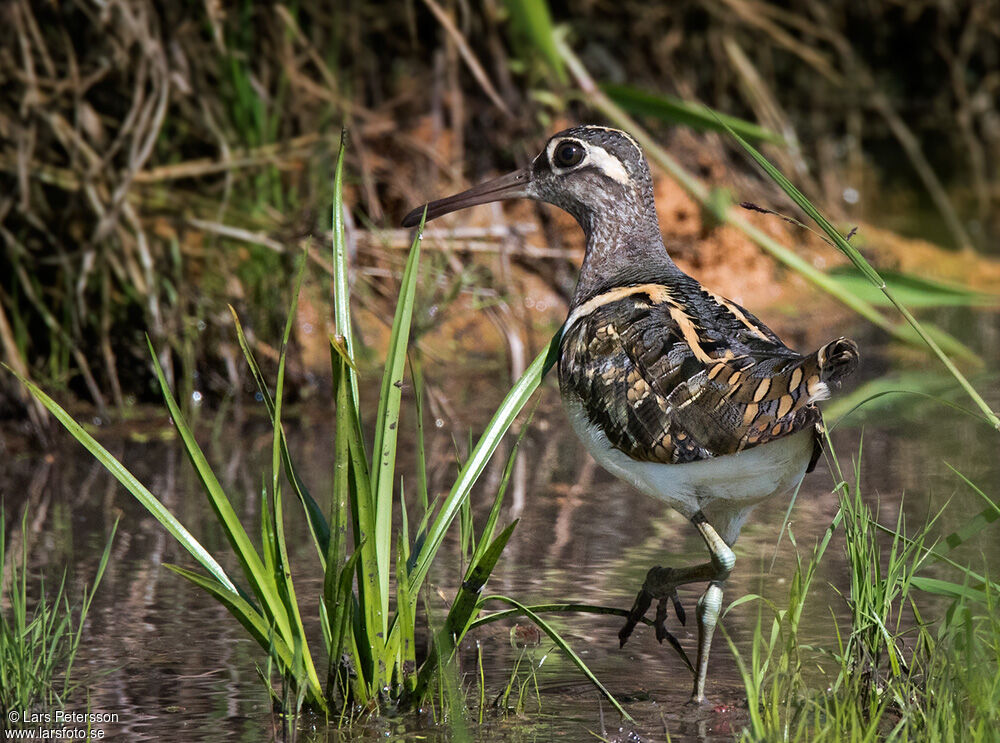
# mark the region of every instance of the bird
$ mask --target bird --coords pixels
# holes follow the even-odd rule
[[[734,543],[755,506],[773,497],[790,494],[814,467],[822,451],[824,432],[819,404],[858,366],[860,355],[856,342],[842,336],[807,354],[796,353],[746,308],[707,289],[672,261],[660,230],[650,169],[639,143],[626,131],[598,125],[581,125],[553,134],[528,167],[412,210],[401,223],[408,228],[453,211],[500,200],[526,198],[555,205],[574,217],[586,236],[585,254],[559,342],[558,373],[561,400],[573,429],[593,458],[613,475],[675,509],[695,526],[708,548],[709,560],[696,566],[650,568],[618,635],[621,648],[656,600],[654,627],[657,640],[681,647],[665,626],[670,601],[681,624],[687,619],[676,589],[691,583],[707,584],[696,606],[698,636],[691,704],[704,706],[709,653],[722,606],[724,585],[735,565]]]

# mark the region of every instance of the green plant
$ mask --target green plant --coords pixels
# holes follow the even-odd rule
[[[815,577],[817,568],[843,518],[843,514],[839,511],[813,551],[810,559],[804,563],[796,550],[796,569],[791,581],[787,608],[781,609],[760,594],[748,594],[734,601],[726,610],[725,615],[738,606],[748,602],[757,601],[770,610],[773,619],[766,635],[763,612],[759,611],[752,639],[749,663],[739,652],[727,633],[726,638],[737,662],[747,696],[750,722],[749,731],[755,739],[763,740],[787,727],[786,720],[791,716],[793,706],[800,703],[803,661],[799,635],[800,620]],[[794,537],[789,530],[789,540],[793,548],[798,549]]]
[[[486,601],[479,596],[517,522],[497,532],[500,509],[514,454],[479,537],[467,531],[465,541],[471,553],[465,578],[424,659],[416,658],[417,606],[421,590],[452,521],[466,508],[471,490],[503,436],[554,362],[558,334],[513,386],[461,468],[448,495],[429,504],[425,466],[418,461],[417,503],[408,502],[403,485],[396,487],[396,457],[403,383],[420,251],[421,228],[416,235],[403,274],[376,414],[371,455],[367,451],[351,320],[347,262],[342,219],[343,143],[335,174],[333,212],[334,314],[337,333],[330,339],[337,428],[332,500],[327,518],[299,476],[285,438],[282,411],[286,351],[306,260],[300,266],[278,357],[277,377],[272,395],[233,311],[239,342],[271,418],[273,429],[270,473],[262,489],[260,549],[252,542],[184,417],[151,345],[150,352],[166,405],[218,521],[242,570],[242,586],[153,495],[40,388],[22,378],[30,392],[155,516],[208,573],[203,574],[172,564],[169,568],[217,598],[268,655],[268,665],[284,682],[281,694],[271,687],[269,671],[261,672],[277,703],[290,713],[304,705],[325,712],[375,709],[420,702],[440,683],[462,637],[472,627]],[[326,665],[311,648],[300,611],[285,539],[282,473],[303,507],[324,579],[319,614]],[[617,707],[617,703],[552,628],[528,608],[507,597],[497,597],[538,623]],[[418,361],[410,364],[419,417],[423,384]],[[419,459],[423,458],[423,433],[418,421],[416,434]],[[418,512],[417,526],[411,530],[408,518],[411,508]],[[393,510],[400,516],[400,529],[393,531]]]
[[[842,520],[851,582],[847,602],[852,623],[846,636],[836,627],[837,647],[826,654],[835,661],[833,681],[822,695],[808,690],[798,659],[797,623],[786,620],[800,613],[807,594],[791,592],[788,612],[775,612],[770,639],[765,642],[758,622],[750,668],[739,660],[751,707],[751,723],[747,736],[753,740],[802,739],[868,740],[888,732],[890,737],[925,740],[956,739],[952,723],[957,709],[969,715],[968,688],[982,689],[982,676],[967,684],[968,675],[940,673],[943,659],[952,660],[961,647],[968,653],[971,627],[995,629],[996,623],[966,611],[969,604],[993,605],[998,587],[987,578],[950,559],[946,554],[996,520],[1000,510],[977,488],[966,480],[989,505],[959,532],[949,535],[940,546],[926,547],[935,516],[913,537],[906,537],[902,511],[893,530],[880,526],[861,496],[861,472],[856,466],[853,486],[848,485],[835,455],[831,456],[841,508],[804,574],[811,577],[833,531]],[[903,317],[914,335],[928,347],[979,410],[964,412],[1000,431],[1000,419],[945,352],[957,348],[935,328],[921,324],[901,302],[894,288],[783,174],[729,126],[725,127],[746,152],[853,264],[855,279],[862,277]],[[935,638],[917,605],[916,592],[954,599]],[[910,299],[954,294],[951,289],[897,276],[896,280]],[[917,574],[930,562],[944,562],[961,572],[962,584]],[[980,731],[994,730],[995,714],[972,715]],[[780,660],[769,678],[766,664],[757,662],[761,652]],[[995,647],[999,638],[986,632],[984,647]],[[784,633],[791,640],[779,651],[775,638]],[[996,669],[996,658],[987,652],[979,655]],[[855,407],[886,394],[884,390],[862,400]],[[982,696],[995,699],[994,682]],[[890,536],[887,550],[879,542],[882,533]],[[909,607],[913,621],[904,623],[904,610]],[[863,292],[855,285],[851,294],[859,299]],[[907,632],[914,638],[907,645],[902,641]],[[795,581],[803,575],[800,564]]]
[[[33,609],[29,613],[27,542],[22,540],[19,566],[16,558],[7,564],[6,526],[4,512],[0,508],[0,710],[28,710],[38,707],[48,708],[62,703],[73,688],[72,669],[90,607],[107,565],[117,525],[116,521],[109,536],[91,587],[84,592],[79,607],[72,606],[66,590],[66,576],[64,572],[54,599],[47,596],[44,581],[39,584],[38,596]],[[24,535],[28,520],[25,512],[20,529]],[[9,575],[9,583],[2,579]],[[78,615],[74,624],[74,611]]]
[[[859,467],[848,482],[835,455],[830,456],[840,508],[807,561],[796,554],[797,565],[784,609],[756,593],[737,600],[727,610],[754,600],[761,607],[750,643],[749,657],[729,639],[748,697],[749,722],[741,737],[747,741],[938,740],[993,740],[997,721],[996,703],[1000,696],[1000,625],[995,610],[1000,593],[996,584],[948,558],[946,553],[975,536],[1000,513],[992,501],[962,529],[929,547],[928,536],[941,513],[928,520],[913,537],[907,537],[905,521],[900,517],[892,528],[882,526],[864,499]],[[810,589],[836,532],[842,532],[851,585],[843,598],[849,611],[844,619],[833,618],[831,630],[820,641],[800,637],[800,620],[812,602]],[[932,563],[945,563],[959,574],[960,582],[924,575]],[[951,604],[942,612],[942,597]]]
[[[845,600],[851,612],[851,632],[835,657],[840,661],[841,672],[833,687],[850,682],[867,715],[874,716],[889,699],[899,709],[906,705],[912,669],[902,647],[903,611],[909,599],[912,581],[932,553],[924,546],[936,518],[930,519],[914,538],[907,538],[902,507],[885,551],[876,535],[879,530],[877,517],[862,499],[860,467],[855,466],[853,487],[841,486],[845,550],[850,573],[850,588]],[[923,627],[917,625],[918,638],[922,638]]]
[[[786,144],[783,138],[776,132],[736,117],[710,111],[703,106],[685,101],[677,97],[664,94],[655,94],[627,85],[606,83],[601,85],[601,89],[613,102],[632,115],[648,116],[673,124],[688,126],[696,130],[713,131],[725,131],[726,125],[748,139],[780,144]]]
[[[533,695],[536,702],[538,711],[541,711],[541,697],[538,680],[538,671],[545,659],[547,653],[543,653],[540,659],[536,659],[536,654],[526,645],[519,648],[514,638],[515,630],[511,631],[511,646],[519,651],[514,664],[509,674],[507,682],[494,701],[494,705],[505,711],[521,714],[525,711],[529,698]]]

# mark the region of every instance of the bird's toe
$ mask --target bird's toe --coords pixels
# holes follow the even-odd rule
[[[645,586],[637,594],[634,604],[627,616],[626,622],[619,632],[620,648],[624,646],[638,623],[645,615],[651,604],[653,596],[647,592]]]
[[[669,602],[673,605],[676,616],[682,625],[686,625],[686,613],[680,602],[675,581],[675,572],[672,568],[656,567],[650,569],[630,611],[625,624],[618,633],[621,648],[625,645],[638,623],[642,620],[652,603],[654,598],[658,600],[655,618],[653,624],[657,639],[661,644],[665,638],[673,645],[677,647],[677,640],[666,630],[665,623],[667,618]]]

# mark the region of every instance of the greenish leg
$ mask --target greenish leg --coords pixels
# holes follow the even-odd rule
[[[704,689],[707,676],[708,662],[713,637],[722,606],[723,586],[735,563],[735,556],[731,549],[699,511],[692,520],[702,535],[711,554],[711,562],[715,573],[704,593],[699,600],[696,611],[699,633],[696,673],[691,699],[692,704],[703,704],[705,700]]]
[[[704,689],[707,676],[708,662],[713,636],[721,609],[723,596],[722,581],[712,581],[697,603],[697,615],[699,634],[696,674],[690,703],[700,705],[705,703]]]

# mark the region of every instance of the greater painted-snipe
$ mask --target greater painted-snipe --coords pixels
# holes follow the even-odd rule
[[[636,141],[624,131],[598,126],[578,126],[553,135],[529,167],[426,205],[428,219],[478,204],[513,198],[531,198],[558,206],[574,216],[586,234],[586,252],[561,339],[559,370],[561,396],[573,428],[595,459],[614,475],[673,507],[696,525],[712,558],[702,565],[680,568],[651,568],[619,635],[622,646],[655,598],[658,602],[654,623],[657,639],[676,642],[664,626],[669,600],[683,623],[684,619],[676,587],[701,581],[709,584],[696,605],[699,636],[692,702],[703,703],[709,651],[722,603],[723,586],[735,563],[732,547],[754,506],[772,496],[789,493],[813,467],[821,451],[822,416],[817,406],[857,366],[859,355],[855,342],[842,337],[805,356],[792,350],[746,309],[707,290],[675,265],[664,246],[658,222],[649,167]],[[404,218],[404,227],[419,224],[424,206]]]

